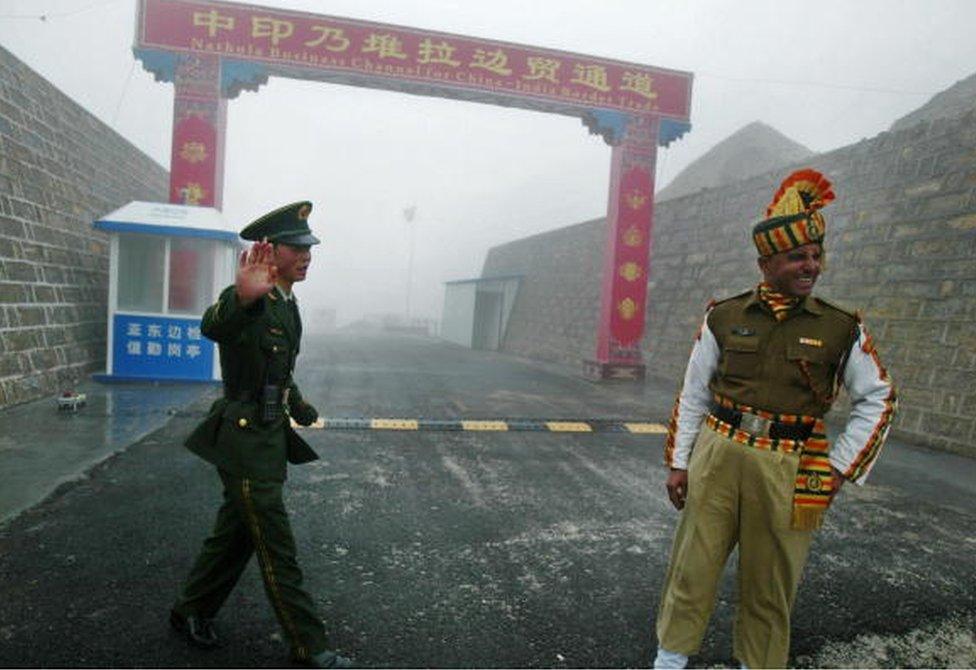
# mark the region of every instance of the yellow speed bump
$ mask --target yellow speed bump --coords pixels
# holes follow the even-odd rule
[[[507,422],[503,421],[483,420],[461,420],[462,430],[469,431],[507,431],[508,427]]]
[[[592,428],[589,424],[582,422],[548,421],[545,426],[552,432],[592,432]]]
[[[656,434],[664,434],[668,432],[667,427],[659,423],[644,423],[633,422],[629,423],[623,423],[629,432],[633,433]]]

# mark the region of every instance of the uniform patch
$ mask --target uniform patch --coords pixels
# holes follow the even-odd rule
[[[273,327],[269,327],[269,332],[274,335],[283,335],[284,331],[281,329]]]
[[[804,337],[800,337],[799,340],[800,344],[802,344],[817,347],[823,347],[824,345],[823,341],[819,339],[813,338]]]
[[[733,335],[744,336],[749,336],[756,335],[756,331],[747,327],[743,327],[735,327],[731,330]]]

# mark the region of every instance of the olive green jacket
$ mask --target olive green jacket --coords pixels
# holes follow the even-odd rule
[[[319,457],[291,426],[288,414],[267,425],[261,425],[258,395],[263,385],[273,383],[289,388],[288,407],[293,410],[305,403],[291,376],[301,337],[301,323],[296,304],[289,304],[275,289],[246,308],[241,307],[233,285],[224,290],[215,304],[209,307],[203,316],[201,329],[204,335],[218,344],[225,396],[213,403],[207,417],[190,435],[184,445],[201,457],[236,477],[282,481],[286,479],[287,463],[304,463]]]
[[[717,374],[708,384],[711,391],[734,402],[772,412],[822,417],[830,408],[847,355],[859,332],[855,315],[818,297],[806,296],[798,309],[785,321],[777,321],[759,299],[756,291],[752,290],[717,303],[707,316],[707,322],[721,350]]]

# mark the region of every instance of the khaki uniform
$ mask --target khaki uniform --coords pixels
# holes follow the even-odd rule
[[[797,530],[792,515],[798,483],[807,481],[803,440],[753,439],[722,427],[713,417],[703,423],[711,403],[721,400],[726,406],[745,407],[787,420],[820,420],[830,407],[838,378],[846,385],[854,403],[863,409],[849,424],[842,453],[831,454],[819,493],[828,505],[833,484],[828,465],[832,465],[850,478],[863,481],[882,444],[894,402],[893,388],[873,352],[866,352],[870,340],[854,315],[813,296],[802,299],[785,320],[777,320],[754,290],[716,304],[709,312],[690,359],[684,386],[674,413],[665,452],[667,466],[688,470],[688,492],[674,540],[656,625],[659,648],[685,656],[697,653],[714,606],[716,590],[729,554],[738,546],[738,604],[734,637],[734,654],[747,667],[783,667],[788,660],[790,614],[812,539],[812,530]]]
[[[328,647],[324,627],[312,601],[302,587],[302,573],[297,563],[295,544],[282,497],[282,488],[288,463],[303,463],[317,459],[317,455],[291,427],[287,413],[269,423],[261,423],[260,389],[269,383],[288,389],[287,403],[292,412],[308,411],[291,376],[301,337],[301,323],[296,304],[275,289],[245,309],[239,303],[233,286],[228,287],[203,316],[202,333],[218,343],[225,396],[214,403],[208,415],[187,440],[186,447],[217,467],[224,487],[223,499],[211,536],[205,542],[174,608],[182,614],[212,618],[227,598],[253,554],[257,555],[266,592],[296,659],[306,659]]]

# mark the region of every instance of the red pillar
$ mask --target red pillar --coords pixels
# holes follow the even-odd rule
[[[226,118],[226,99],[221,96],[221,64],[219,56],[199,55],[180,55],[177,60],[174,78],[175,91],[169,202],[173,203],[222,208],[222,197]]]
[[[659,116],[631,117],[621,139],[612,147],[611,170],[607,219],[607,234],[595,359],[584,361],[587,375],[601,379],[643,379],[645,370],[640,344],[644,329],[650,251],[652,236],[654,182]]]

